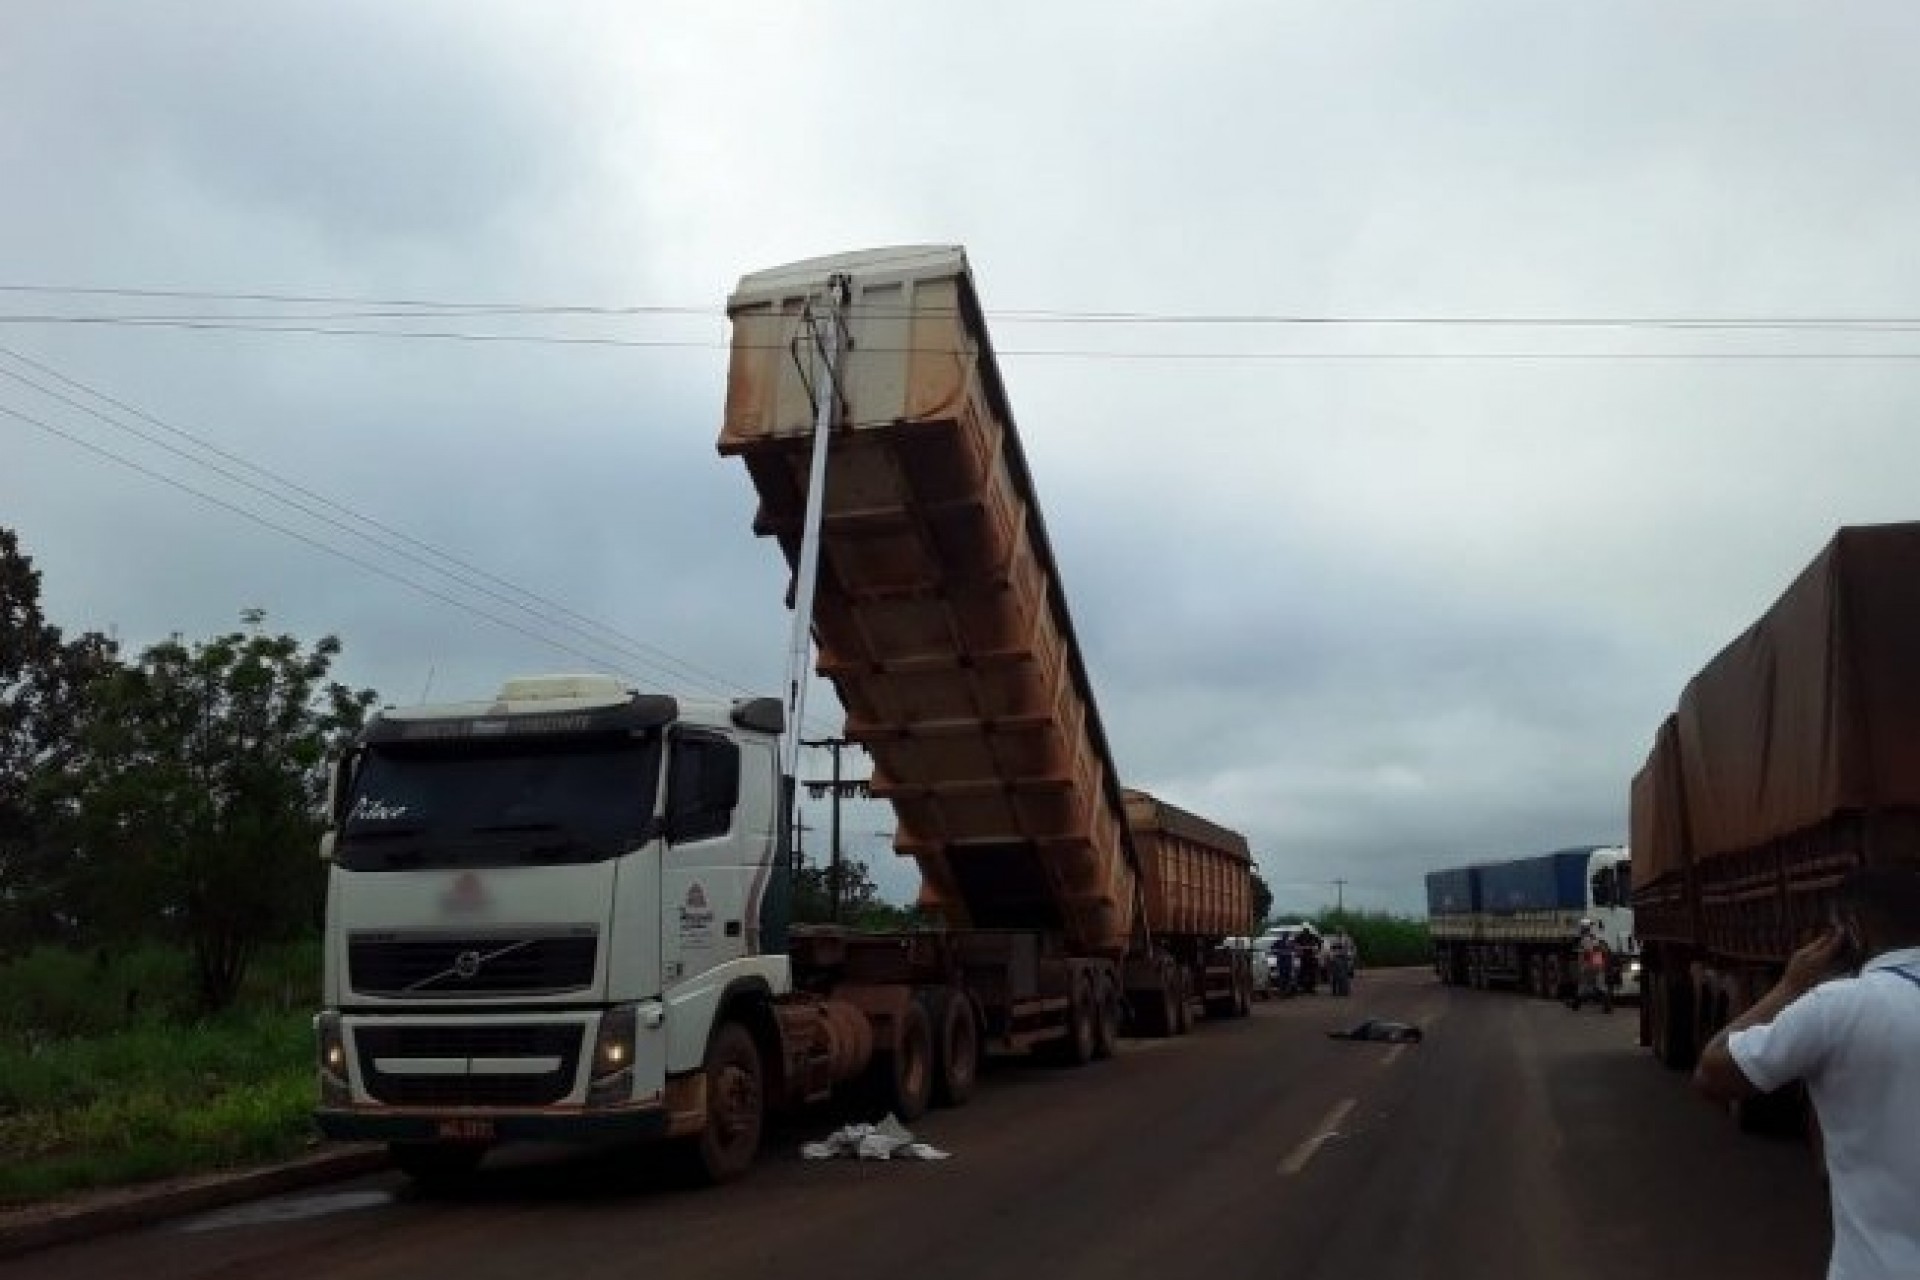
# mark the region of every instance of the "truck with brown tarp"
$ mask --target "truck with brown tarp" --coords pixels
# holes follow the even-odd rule
[[[1714,1034],[1759,998],[1780,975],[1791,952],[1829,921],[1835,887],[1854,867],[1914,859],[1920,834],[1920,522],[1843,528],[1762,617],[1711,660],[1686,686],[1677,708],[1661,725],[1630,792],[1635,917],[1643,948],[1643,1038],[1661,1063],[1687,1069]]]
[[[734,327],[720,452],[742,459],[759,496],[755,529],[776,541],[795,570],[788,698],[696,699],[640,691],[609,675],[552,675],[509,680],[492,699],[382,710],[333,767],[323,852],[330,864],[322,1008],[315,1021],[323,1133],[388,1143],[399,1166],[424,1181],[465,1176],[497,1143],[669,1139],[704,1180],[735,1178],[754,1162],[766,1113],[854,1088],[901,1120],[969,1098],[983,1053],[1033,1051],[1072,1066],[1111,1054],[1122,1030],[1160,1036],[1184,1033],[1195,1016],[1245,1017],[1253,986],[1247,953],[1224,945],[1251,922],[1251,858],[1242,836],[1120,782],[963,251],[913,247],[818,260],[745,277],[728,304]],[[896,810],[896,849],[918,863],[931,928],[885,933],[787,925],[794,767],[813,645],[846,713],[845,735],[872,755],[871,792]]]

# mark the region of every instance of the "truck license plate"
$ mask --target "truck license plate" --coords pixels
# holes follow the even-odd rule
[[[495,1135],[493,1121],[485,1119],[458,1118],[441,1120],[438,1125],[438,1136],[441,1140],[463,1142],[483,1142],[493,1140]]]

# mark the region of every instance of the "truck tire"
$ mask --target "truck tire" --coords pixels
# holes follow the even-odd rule
[[[1250,969],[1241,967],[1235,969],[1233,1015],[1236,1019],[1250,1016],[1252,1007],[1252,978]]]
[[[1185,969],[1175,967],[1172,971],[1170,984],[1175,994],[1173,1035],[1184,1036],[1191,1032],[1193,1024],[1191,1001],[1191,994]]]
[[[886,1051],[876,1052],[868,1075],[869,1093],[875,1105],[889,1111],[902,1123],[909,1123],[923,1116],[931,1101],[935,1075],[933,1037],[927,1009],[917,1000],[909,1000],[904,1004],[895,1029],[894,1042]]]
[[[934,1074],[932,1100],[936,1106],[957,1108],[970,1100],[976,1086],[980,1061],[980,1038],[971,1005],[964,995],[950,988],[929,988],[917,994],[916,999],[924,1005],[933,1037]]]
[[[750,1171],[759,1150],[766,1110],[764,1069],[759,1048],[751,1033],[738,1021],[721,1021],[710,1037],[702,1069],[705,1078],[706,1118],[700,1134],[686,1140],[681,1152],[683,1166],[692,1181],[711,1185],[735,1180]]]
[[[426,1192],[444,1192],[457,1189],[471,1179],[484,1158],[487,1149],[483,1145],[428,1142],[396,1142],[389,1145],[388,1151],[391,1162],[417,1186]]]
[[[1099,1016],[1096,998],[1088,975],[1083,972],[1075,975],[1067,1013],[1066,1036],[1046,1043],[1046,1055],[1049,1061],[1062,1066],[1080,1067],[1091,1061],[1095,1054]]]
[[[1116,1055],[1121,1015],[1120,997],[1116,986],[1103,975],[1092,981],[1096,994],[1096,1011],[1094,1057],[1098,1059],[1109,1059]]]

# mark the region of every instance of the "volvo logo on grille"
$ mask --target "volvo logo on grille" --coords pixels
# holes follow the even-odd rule
[[[469,980],[476,976],[484,962],[480,952],[473,950],[461,952],[454,960],[453,971],[456,976],[464,980]]]

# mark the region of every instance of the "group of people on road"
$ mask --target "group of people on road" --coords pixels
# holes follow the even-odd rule
[[[1271,984],[1275,994],[1283,997],[1313,993],[1323,979],[1332,995],[1340,997],[1350,996],[1356,961],[1355,949],[1350,938],[1341,933],[1324,940],[1312,930],[1302,929],[1295,933],[1277,938],[1269,947]]]

